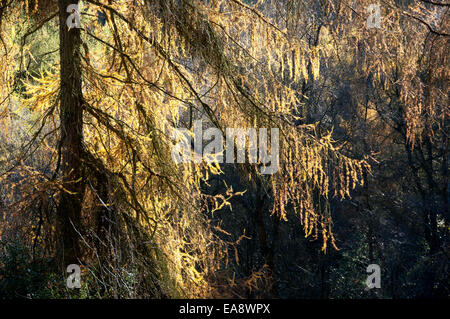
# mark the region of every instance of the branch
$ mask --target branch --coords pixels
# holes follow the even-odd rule
[[[448,3],[441,3],[428,0],[420,0],[420,1],[430,4],[438,6],[448,6],[446,7],[450,6],[450,4]]]
[[[441,33],[433,29],[428,23],[417,17],[397,7],[392,6],[391,4],[386,2],[387,1],[381,1],[385,4],[391,8],[399,11],[408,17],[412,18],[416,20],[427,27],[430,32],[436,35],[441,36],[449,37],[450,35],[450,34],[445,33]],[[420,0],[423,1],[425,0]]]

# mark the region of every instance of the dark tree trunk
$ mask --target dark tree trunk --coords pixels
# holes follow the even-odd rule
[[[60,96],[61,170],[65,191],[61,191],[60,202],[57,211],[60,241],[59,254],[61,266],[65,268],[68,264],[78,263],[81,256],[80,240],[81,226],[81,214],[84,189],[82,166],[83,130],[82,85],[80,51],[81,42],[80,29],[67,27],[66,22],[70,14],[66,12],[69,5],[78,2],[71,0],[59,0],[60,44],[60,79],[61,89]]]
[[[279,223],[279,217],[274,215],[272,219],[273,221],[272,243],[270,246],[266,227],[264,221],[264,206],[267,195],[263,193],[262,187],[259,180],[257,183],[257,191],[255,207],[255,216],[256,226],[261,251],[265,265],[267,265],[269,273],[268,276],[270,281],[268,289],[270,294],[272,298],[276,298],[278,295],[276,283],[275,272],[275,266],[274,257],[276,245],[278,239]]]

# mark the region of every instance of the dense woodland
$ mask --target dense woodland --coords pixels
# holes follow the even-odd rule
[[[0,0],[0,298],[316,298],[447,298],[449,294],[449,98],[449,2],[442,0],[101,0]],[[195,123],[201,120],[204,130],[217,127],[224,136],[229,128],[279,128],[279,149],[269,148],[279,153],[279,168],[275,174],[262,174],[265,162],[222,163],[216,155],[202,161],[174,162],[173,149],[180,140],[179,129],[195,135]],[[81,265],[81,289],[66,288],[67,268],[71,264]],[[366,267],[375,263],[381,268],[381,288],[368,289]],[[371,19],[376,19],[376,4],[380,10],[380,24],[374,27]],[[198,148],[192,143],[189,148],[195,158]],[[78,3],[79,12],[68,7]],[[80,25],[73,17],[80,14]]]

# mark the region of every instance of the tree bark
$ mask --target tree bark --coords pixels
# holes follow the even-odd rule
[[[85,187],[83,179],[82,157],[83,143],[83,125],[82,121],[83,115],[82,82],[80,52],[81,42],[80,29],[67,27],[66,22],[71,13],[66,12],[69,5],[79,2],[71,0],[59,0],[60,44],[60,123],[61,171],[63,184],[66,191],[61,191],[57,215],[59,228],[57,233],[60,237],[58,253],[61,265],[64,269],[70,264],[78,264],[81,257],[80,239],[81,227],[81,213]]]

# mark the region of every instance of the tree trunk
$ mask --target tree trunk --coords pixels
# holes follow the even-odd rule
[[[276,284],[274,255],[277,241],[278,240],[279,220],[279,216],[273,216],[273,232],[272,245],[269,245],[269,241],[268,236],[265,225],[263,215],[264,209],[264,205],[267,195],[263,193],[261,183],[259,180],[257,183],[257,191],[255,207],[255,217],[257,233],[258,233],[260,247],[263,258],[265,265],[267,265],[269,273],[268,276],[270,280],[268,290],[271,295],[271,298],[276,298],[278,295]]]
[[[60,79],[61,89],[60,96],[61,170],[65,191],[61,191],[60,200],[57,212],[58,223],[59,227],[58,233],[60,237],[58,254],[60,258],[60,265],[64,268],[71,264],[78,264],[81,256],[80,242],[81,224],[81,212],[84,193],[84,185],[82,167],[83,130],[82,85],[80,51],[81,42],[80,29],[67,27],[66,22],[70,14],[66,12],[69,5],[78,2],[71,0],[59,0],[60,44]]]

